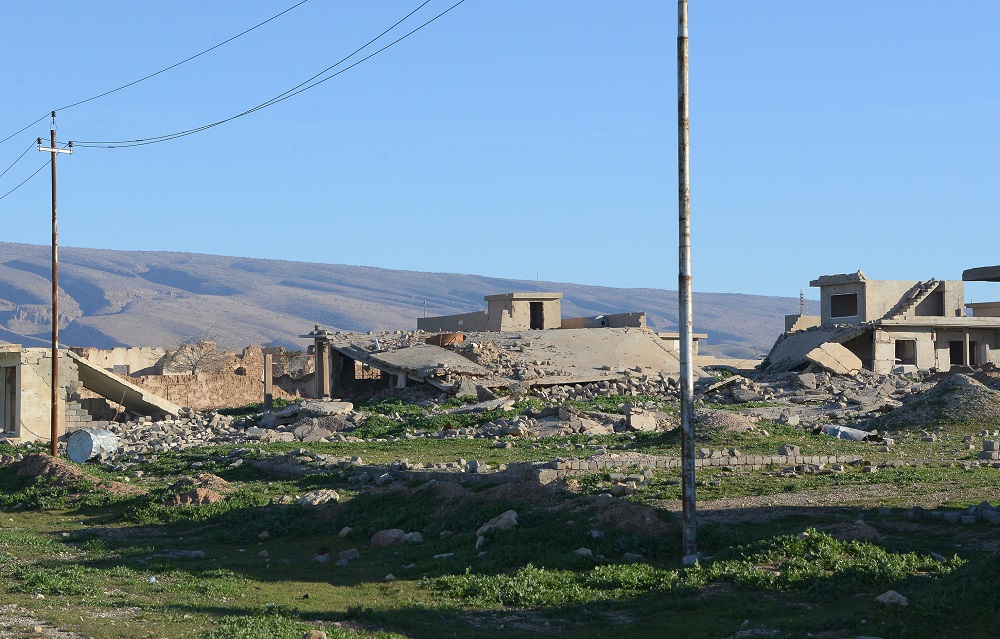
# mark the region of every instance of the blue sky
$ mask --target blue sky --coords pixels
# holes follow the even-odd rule
[[[116,150],[84,149],[59,158],[60,237],[62,245],[140,250],[167,250],[476,274],[544,281],[677,289],[675,3],[650,0],[467,0],[441,19],[363,64],[297,97],[209,131],[161,144]],[[1000,173],[1000,76],[996,40],[1000,6],[995,0],[911,1],[691,0],[692,180],[695,290],[794,296],[819,274],[864,270],[873,279],[959,278],[964,268],[1000,263],[997,178]],[[124,84],[199,52],[295,4],[295,0],[161,3],[1,0],[0,139],[50,110]],[[276,20],[183,66],[115,94],[59,112],[59,140],[121,140],[171,133],[227,117],[279,94],[351,52],[420,4],[419,0],[312,0]],[[45,171],[0,202],[4,240],[45,245],[49,240],[49,182]],[[49,128],[46,120],[0,146],[0,172]],[[0,196],[45,162],[34,149],[0,180]],[[401,34],[448,8],[455,0],[433,0],[395,33]],[[973,288],[973,298],[1000,297],[1000,290]]]

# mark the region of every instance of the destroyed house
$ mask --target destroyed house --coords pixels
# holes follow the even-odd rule
[[[59,352],[58,390],[60,435],[76,429],[102,425],[122,412],[131,415],[158,417],[179,414],[179,407],[87,361],[71,351],[63,350]],[[25,348],[19,345],[0,344],[0,436],[22,442],[49,439],[51,434],[52,352],[47,348]]]
[[[801,370],[813,365],[843,373],[862,368],[882,373],[935,369],[947,370],[956,365],[975,366],[989,362],[1000,363],[1000,311],[991,317],[994,308],[1000,309],[1000,304],[965,305],[963,281],[930,279],[925,281],[869,280],[863,272],[822,276],[809,284],[820,289],[821,316],[786,316],[786,332],[777,340],[766,361],[768,371]],[[965,308],[973,309],[975,316],[967,315]],[[962,280],[970,281],[967,270]]]
[[[500,294],[486,295],[487,310],[455,315],[417,318],[417,329],[429,332],[503,332],[507,331],[591,328],[619,328],[646,327],[646,314],[639,312],[602,315],[589,317],[565,318],[561,317],[561,301],[564,294],[555,292],[513,292]]]

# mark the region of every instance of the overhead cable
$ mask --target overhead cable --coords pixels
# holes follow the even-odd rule
[[[51,159],[49,159],[34,172],[19,184],[9,191],[0,196],[0,200],[2,200],[17,190],[36,175],[43,169],[51,163]]]
[[[125,148],[154,144],[192,135],[250,114],[286,100],[327,81],[366,61],[414,34],[442,17],[466,1],[460,0],[445,10],[395,40],[344,68],[324,78],[313,81],[356,55],[387,34],[431,1],[426,0],[422,4],[370,41],[347,56],[292,88],[264,102],[231,117],[190,129],[163,135],[129,140],[107,141],[74,141],[75,148],[102,148],[106,149]]]
[[[56,111],[65,110],[106,96],[154,77],[184,64],[216,49],[278,18],[304,4],[310,0],[301,0],[300,2],[226,40],[187,58],[136,80],[99,94],[56,109]],[[0,140],[0,145],[30,128],[47,117],[49,117],[49,113],[46,114],[19,130]]]
[[[35,144],[33,141],[27,148],[14,162],[0,173],[0,179],[27,154]]]

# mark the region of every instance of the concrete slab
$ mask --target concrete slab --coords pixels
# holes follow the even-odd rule
[[[964,270],[962,276],[962,281],[979,281],[1000,282],[1000,266],[987,266],[968,269]]]
[[[863,365],[860,359],[846,348],[837,343],[827,342],[811,350],[804,358],[809,361],[836,374],[845,375],[858,373]]]
[[[154,417],[177,416],[180,411],[180,407],[93,364],[70,351],[63,352],[77,363],[79,379],[84,387],[114,402],[121,404],[131,411],[142,415]]]

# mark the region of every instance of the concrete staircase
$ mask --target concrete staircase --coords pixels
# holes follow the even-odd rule
[[[920,303],[926,299],[937,287],[940,282],[933,278],[925,282],[918,283],[898,305],[888,314],[882,319],[899,319],[904,317]]]

